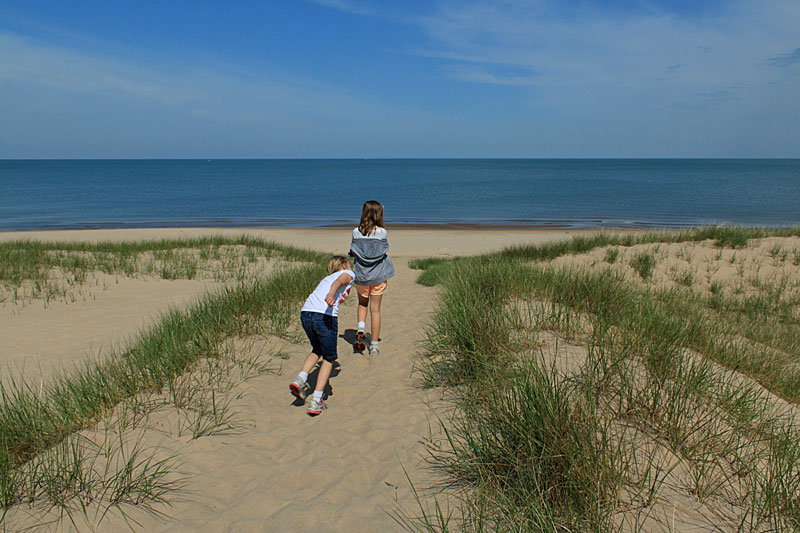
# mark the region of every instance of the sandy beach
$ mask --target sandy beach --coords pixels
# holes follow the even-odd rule
[[[389,228],[390,248],[396,271],[383,302],[381,352],[375,359],[353,350],[356,299],[344,301],[339,320],[338,363],[331,377],[327,411],[312,419],[287,388],[308,352],[307,342],[296,328],[285,335],[273,331],[226,338],[218,357],[231,363],[225,371],[214,370],[209,355],[167,387],[143,392],[83,426],[73,437],[99,450],[87,466],[89,472],[103,471],[103,461],[118,461],[133,450],[167,466],[165,497],[169,503],[149,500],[105,509],[104,498],[84,500],[67,519],[57,507],[15,505],[0,524],[9,531],[32,527],[58,531],[276,531],[311,529],[322,531],[403,530],[402,520],[433,513],[431,495],[447,511],[459,512],[459,503],[451,493],[436,491],[445,477],[430,467],[431,442],[444,442],[441,424],[455,407],[444,388],[423,389],[415,365],[435,315],[441,287],[421,285],[409,263],[416,258],[465,256],[498,251],[509,246],[547,243],[598,230]],[[0,242],[17,240],[110,243],[222,236],[232,238],[217,246],[223,257],[195,247],[180,252],[196,258],[208,255],[190,279],[159,275],[159,249],[149,244],[134,272],[109,274],[96,270],[80,278],[54,267],[38,283],[58,288],[51,294],[28,289],[0,292],[1,384],[37,392],[59,375],[95,359],[125,356],[125,349],[171,310],[193,309],[207,295],[234,289],[241,278],[278,276],[290,256],[270,256],[270,247],[234,240],[242,234],[283,245],[334,254],[347,252],[351,233],[346,229],[203,229],[192,228],[18,232],[0,233]],[[771,293],[775,308],[789,310],[800,295],[800,238],[794,235],[747,239],[739,246],[721,246],[712,239],[599,247],[586,253],[566,254],[544,264],[585,272],[609,271],[629,285],[744,298]],[[717,500],[700,501],[686,480],[693,478],[690,464],[676,458],[652,516],[641,523],[645,530],[662,531],[667,510],[672,529],[706,531],[721,519],[730,526],[745,515],[742,506],[724,510]],[[590,352],[575,337],[560,338],[557,327],[534,340],[566,376],[580,368]],[[792,375],[796,364],[777,343],[768,362],[781,375]],[[761,390],[748,369],[718,367],[713,372]],[[769,392],[776,411],[796,416],[796,406]],[[208,426],[208,405],[221,411]],[[733,338],[737,346],[751,343],[744,335]],[[152,473],[139,479],[160,482]]]
[[[159,434],[146,436],[148,443],[180,454],[181,471],[187,474],[187,492],[179,494],[172,507],[158,508],[165,516],[133,511],[137,531],[277,531],[301,528],[323,531],[399,530],[391,514],[399,507],[414,515],[416,504],[404,470],[420,489],[434,480],[425,466],[423,441],[437,425],[438,392],[419,390],[412,371],[426,322],[434,307],[437,289],[415,284],[418,272],[408,268],[408,260],[417,257],[466,255],[492,251],[514,244],[538,243],[576,233],[562,230],[390,230],[389,239],[397,273],[384,300],[381,355],[374,360],[354,352],[347,331],[355,326],[355,303],[352,298],[343,306],[339,341],[340,367],[330,382],[335,392],[324,415],[313,419],[292,402],[287,386],[307,352],[306,343],[280,345],[287,359],[274,361],[278,372],[263,375],[241,386],[234,407],[244,426],[240,432],[193,439]],[[69,301],[0,303],[0,334],[4,339],[0,359],[5,364],[4,378],[23,372],[31,385],[88,357],[101,357],[148,325],[170,306],[184,306],[220,284],[209,280],[113,279],[101,277]],[[209,229],[138,229],[0,233],[0,240],[34,239],[39,240],[112,241],[247,234],[300,247],[337,253],[347,252],[350,231],[335,229],[267,229],[263,230]],[[105,531],[129,529],[124,518],[107,515],[100,528]],[[275,349],[275,339],[258,339],[250,349],[255,352]],[[9,525],[26,523],[24,513],[11,516]],[[91,523],[79,524],[80,529],[94,527]]]
[[[350,228],[279,229],[192,228],[142,228],[138,229],[104,229],[37,231],[14,231],[0,232],[0,242],[14,240],[39,240],[96,242],[105,241],[131,241],[155,239],[188,238],[211,235],[233,236],[246,235],[306,248],[334,253],[343,253],[347,251],[350,241]],[[394,229],[390,228],[390,244],[392,257],[443,257],[475,254],[498,250],[508,246],[520,244],[533,244],[577,234],[595,231],[591,229],[529,229],[525,228],[435,229]]]

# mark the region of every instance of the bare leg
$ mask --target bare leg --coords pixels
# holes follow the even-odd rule
[[[301,369],[304,372],[309,373],[317,362],[320,356],[312,352],[307,357]]]
[[[324,391],[326,385],[327,385],[330,375],[332,371],[333,363],[325,360],[321,361],[315,387],[315,391]]]
[[[372,341],[376,341],[380,340],[381,315],[380,311],[382,295],[371,295],[369,299],[369,306],[371,318],[371,327]]]
[[[358,322],[365,322],[366,320],[367,311],[369,303],[369,297],[362,297],[359,293],[358,297],[357,318]]]

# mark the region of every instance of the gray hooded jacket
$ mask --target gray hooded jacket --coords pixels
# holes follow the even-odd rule
[[[355,283],[359,285],[373,285],[381,283],[387,280],[395,274],[391,258],[387,255],[389,247],[387,239],[357,238],[352,240],[349,253],[354,259],[353,270],[355,274]]]

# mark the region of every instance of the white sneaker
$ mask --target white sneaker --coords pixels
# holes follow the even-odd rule
[[[320,415],[322,411],[326,409],[326,406],[324,400],[316,400],[312,398],[309,406],[306,412],[311,416],[315,416]]]
[[[295,397],[304,402],[307,395],[309,387],[307,383],[298,376],[289,386],[291,392]]]
[[[377,345],[371,345],[369,349],[369,354],[372,358],[379,355],[379,346]]]

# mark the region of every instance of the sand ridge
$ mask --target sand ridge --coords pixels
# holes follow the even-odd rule
[[[280,242],[298,247],[325,251],[334,254],[342,254],[348,250],[351,236],[349,229],[331,228],[290,228],[268,229],[233,228],[141,228],[137,229],[103,230],[79,230],[0,232],[0,241],[25,240],[98,242],[107,240],[122,241],[133,241],[155,239],[189,238],[212,235],[234,237],[243,235]],[[596,229],[512,229],[506,228],[486,229],[394,229],[388,225],[388,236],[391,257],[415,257],[469,255],[499,250],[505,247],[523,244],[538,244],[545,241],[563,238],[582,233],[595,233]]]
[[[182,470],[190,473],[191,494],[168,511],[170,518],[136,517],[146,531],[280,531],[307,529],[322,531],[399,530],[391,514],[400,506],[414,514],[416,505],[403,469],[422,487],[433,481],[423,460],[421,440],[430,433],[436,392],[425,393],[416,386],[411,370],[426,317],[419,304],[432,303],[436,290],[415,284],[416,272],[408,268],[406,261],[396,260],[396,274],[384,299],[381,353],[376,359],[353,352],[351,331],[355,325],[355,305],[350,300],[340,316],[339,367],[330,381],[335,393],[327,401],[328,409],[316,418],[309,417],[287,389],[309,350],[305,342],[290,346],[289,358],[281,363],[281,373],[262,376],[248,383],[248,392],[237,407],[250,426],[239,434],[204,437],[188,443],[181,451]],[[116,517],[103,523],[103,530],[127,530],[123,521]]]
[[[145,446],[157,451],[157,458],[175,455],[183,487],[169,496],[171,506],[157,505],[158,515],[125,505],[129,521],[114,509],[99,522],[76,513],[75,526],[67,519],[46,527],[42,530],[67,531],[130,531],[131,525],[138,531],[275,531],[310,529],[321,531],[398,530],[393,514],[402,509],[412,515],[418,512],[406,473],[419,491],[435,481],[424,460],[423,440],[436,431],[437,391],[422,391],[411,373],[428,314],[432,310],[437,289],[416,284],[417,271],[409,269],[407,260],[395,259],[396,276],[390,280],[382,308],[383,318],[381,352],[376,358],[353,351],[356,299],[350,298],[341,309],[338,346],[339,364],[330,381],[334,394],[327,399],[328,409],[316,418],[306,414],[307,403],[300,405],[287,389],[310,349],[306,341],[296,344],[269,338],[248,337],[250,352],[274,353],[277,343],[287,359],[273,359],[271,365],[276,371],[239,384],[234,391],[235,431],[192,439],[190,433],[177,431],[176,412],[162,409],[150,414],[142,426],[125,432],[133,439],[143,436]],[[4,525],[13,529],[54,517],[16,507]],[[34,310],[60,316],[66,321],[76,318],[57,305]],[[94,440],[99,433],[91,428],[81,433]],[[91,324],[86,324],[85,333],[91,333]],[[160,288],[150,280],[151,287]]]
[[[84,290],[77,300],[63,299],[45,304],[38,299],[21,305],[0,305],[0,336],[5,340],[0,347],[0,360],[3,365],[3,379],[21,378],[29,382],[49,379],[54,373],[72,368],[76,364],[88,358],[101,357],[124,345],[150,324],[163,312],[172,307],[183,307],[194,302],[206,291],[218,288],[222,284],[209,280],[190,280],[136,279],[97,273],[98,285]]]
[[[420,390],[412,371],[426,323],[435,306],[437,289],[416,284],[418,273],[407,266],[413,257],[463,255],[492,251],[517,243],[538,243],[565,236],[563,231],[472,230],[390,230],[390,245],[397,275],[391,279],[382,308],[383,317],[381,354],[375,359],[352,352],[355,323],[355,298],[348,300],[341,311],[339,344],[340,368],[331,381],[334,392],[323,415],[311,419],[289,393],[288,386],[308,352],[307,342],[283,346],[289,359],[279,362],[281,373],[263,375],[242,385],[241,396],[235,403],[236,415],[245,422],[243,431],[200,438],[152,436],[150,446],[164,446],[177,454],[187,478],[187,491],[175,494],[172,507],[159,507],[166,517],[126,509],[137,522],[136,531],[277,531],[302,528],[321,531],[400,530],[391,513],[400,507],[413,516],[419,512],[405,472],[420,490],[436,480],[426,465],[423,440],[438,430],[438,417],[446,405],[437,397],[441,392]],[[92,298],[69,303],[55,301],[45,307],[35,303],[14,311],[7,301],[0,317],[0,326],[13,340],[0,355],[7,364],[15,358],[45,354],[55,362],[51,369],[66,367],[86,356],[105,355],[109,348],[138,331],[171,305],[186,306],[212,287],[213,280],[121,279],[106,290],[93,291]],[[203,235],[242,235],[243,230],[128,230],[1,233],[0,240],[32,239],[98,241],[192,237]],[[296,246],[341,253],[349,244],[349,231],[327,230],[248,230],[247,234]],[[78,522],[80,530],[129,531],[131,526],[117,514],[109,514],[100,525]],[[256,340],[255,350],[272,350],[270,339]],[[71,524],[64,520],[56,529],[72,530]]]
[[[417,285],[414,281],[416,274],[402,261],[396,261],[397,274],[384,301],[382,312],[384,322],[381,354],[376,358],[353,353],[351,344],[343,338],[346,330],[355,327],[355,305],[345,308],[340,321],[340,370],[331,381],[335,393],[328,401],[329,409],[316,418],[307,417],[304,406],[295,406],[287,387],[308,351],[304,343],[299,345],[284,366],[285,372],[278,376],[265,376],[263,391],[258,398],[262,422],[258,420],[252,439],[260,444],[261,450],[254,449],[264,467],[264,476],[251,476],[252,490],[242,487],[243,494],[259,511],[259,515],[246,520],[256,530],[288,530],[300,524],[324,531],[351,531],[365,527],[383,530],[397,528],[390,514],[395,501],[413,511],[413,501],[402,467],[420,482],[420,439],[428,432],[430,411],[428,402],[435,400],[434,396],[423,394],[416,387],[410,372],[427,315],[419,310],[419,302],[432,302],[436,290]],[[217,524],[245,530],[243,509],[225,507],[225,513]],[[244,468],[254,458],[241,457]],[[176,516],[182,529],[190,524]],[[210,475],[204,479],[212,480],[218,476]]]

